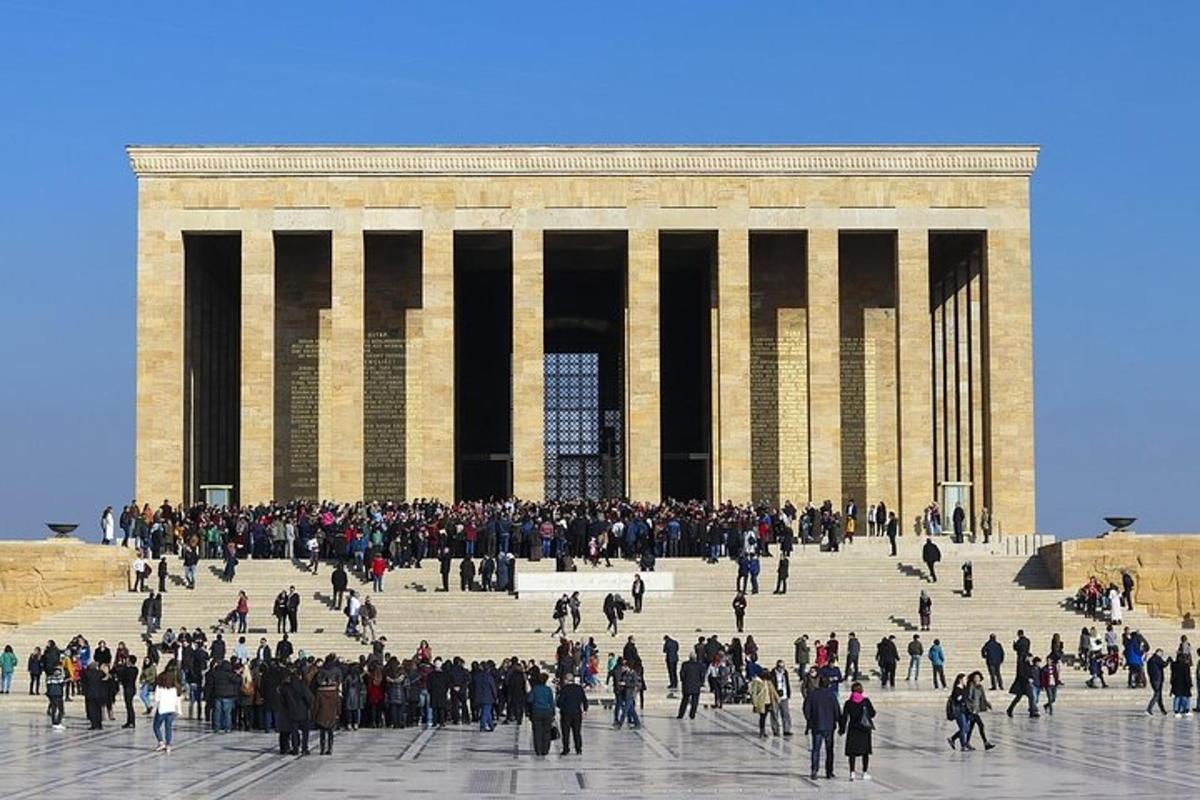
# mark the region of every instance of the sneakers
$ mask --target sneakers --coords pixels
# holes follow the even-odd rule
[[[855,781],[855,774],[852,770],[849,775],[848,780],[851,782]]]
[[[864,781],[868,781],[872,780],[872,776],[867,772],[863,771],[860,775],[860,779]]]

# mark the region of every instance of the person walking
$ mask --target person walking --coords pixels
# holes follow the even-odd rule
[[[854,782],[856,761],[861,758],[862,770],[858,776],[859,780],[870,781],[871,777],[869,773],[869,762],[872,751],[872,733],[875,727],[874,720],[876,713],[872,703],[864,694],[862,683],[853,682],[850,695],[843,705],[838,724],[839,733],[845,736],[845,754],[848,758],[849,780]]]
[[[966,751],[975,749],[969,743],[969,725],[968,688],[966,675],[960,672],[956,677],[947,701],[946,712],[947,719],[956,723],[956,732],[946,740],[953,750],[958,745],[962,750]]]
[[[749,691],[752,706],[759,719],[759,738],[768,738],[765,731],[766,719],[770,718],[773,737],[779,735],[779,725],[776,710],[779,698],[773,682],[766,680],[764,673],[759,670],[750,682]]]
[[[1061,684],[1058,659],[1048,657],[1044,665],[1040,668],[1038,676],[1041,690],[1045,693],[1046,702],[1043,707],[1046,712],[1052,716],[1057,696],[1057,689]]]
[[[744,621],[747,604],[747,600],[744,590],[739,590],[732,602],[732,607],[734,612],[737,632],[741,634],[744,630]]]
[[[158,675],[156,683],[153,725],[153,731],[157,743],[155,751],[163,751],[166,755],[170,754],[173,741],[173,728],[175,719],[179,710],[179,698],[177,686],[174,676],[169,672],[165,670]]]
[[[981,672],[975,671],[970,674],[967,679],[966,706],[969,722],[966,741],[969,749],[971,736],[977,727],[986,750],[991,750],[996,746],[988,741],[983,721],[981,715],[992,708],[986,697],[986,692],[983,686],[983,677]]]
[[[555,603],[552,618],[556,621],[557,625],[556,629],[550,634],[551,638],[556,638],[561,636],[565,636],[565,622],[569,612],[569,600],[568,595],[564,593]]]
[[[683,719],[685,711],[687,709],[689,719],[695,719],[700,694],[703,688],[706,676],[706,668],[694,652],[684,664],[681,673],[682,695],[676,719]]]
[[[1173,711],[1176,718],[1191,716],[1191,699],[1193,687],[1190,655],[1181,649],[1169,663],[1170,671],[1170,687],[1173,700]]]
[[[806,732],[811,734],[811,765],[810,776],[814,781],[817,777],[822,746],[825,751],[825,778],[830,779],[835,778],[833,748],[834,731],[839,727],[840,711],[836,695],[826,679],[821,679],[819,687],[811,692],[806,698],[802,708],[806,723]]]
[[[561,755],[568,755],[572,739],[574,740],[574,750],[576,755],[582,755],[582,741],[581,737],[582,723],[587,711],[589,703],[583,687],[575,683],[573,673],[567,673],[563,679],[556,704],[559,710],[562,742]]]
[[[1148,681],[1152,691],[1152,696],[1146,708],[1147,715],[1153,716],[1153,708],[1156,704],[1163,715],[1167,714],[1163,701],[1163,692],[1166,674],[1170,662],[1163,657],[1163,650],[1160,648],[1155,650],[1153,654],[1146,663]]]
[[[532,740],[535,754],[539,756],[549,755],[551,736],[556,707],[553,693],[547,685],[547,673],[538,672],[534,677],[533,686],[525,700],[532,727]]]
[[[1029,717],[1035,718],[1040,716],[1033,693],[1033,681],[1034,677],[1033,668],[1027,654],[1023,657],[1018,657],[1017,672],[1008,692],[1014,697],[1006,712],[1009,717],[1013,717],[1013,711],[1022,699],[1027,699],[1029,707]]]
[[[4,647],[3,653],[0,653],[0,693],[5,694],[11,694],[11,688],[14,674],[19,660],[10,644]]]
[[[664,643],[662,650],[664,654],[669,681],[668,692],[674,692],[678,687],[678,671],[679,643],[668,635],[663,636]]]
[[[936,565],[941,559],[941,554],[940,550],[933,540],[931,536],[927,536],[922,551],[922,559],[926,566],[929,576],[929,582],[937,583],[936,569]]]

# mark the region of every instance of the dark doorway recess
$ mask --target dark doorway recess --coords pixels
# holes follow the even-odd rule
[[[487,232],[456,232],[454,243],[454,289],[455,399],[455,495],[459,500],[510,496],[512,487],[511,433],[512,376],[512,237],[509,231]],[[449,409],[432,412],[451,413]]]
[[[717,237],[715,232],[663,232],[660,236],[660,350],[661,486],[664,497],[683,498],[709,498],[711,494],[712,450],[712,330],[715,301],[713,290],[717,256]]]
[[[185,284],[184,321],[184,503],[202,499],[200,485],[233,485],[232,501],[237,502],[240,454],[241,236],[237,233],[185,233],[183,237]]]

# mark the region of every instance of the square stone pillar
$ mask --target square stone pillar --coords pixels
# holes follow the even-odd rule
[[[545,451],[544,428],[545,407],[544,362],[544,235],[543,230],[520,226],[513,231],[512,428],[513,493],[522,499],[542,500],[545,493]]]
[[[899,430],[899,497],[864,498],[864,505],[882,500],[896,511],[901,532],[911,531],[913,521],[935,497],[933,457],[934,427],[931,388],[931,326],[929,270],[929,235],[926,229],[900,229],[898,233],[898,251],[896,263],[896,378]]]
[[[322,469],[327,464],[331,474],[319,476],[324,498],[341,502],[356,502],[364,497],[364,415],[365,263],[361,208],[348,208],[336,217],[332,240],[331,297],[329,362],[335,376],[329,387],[330,410],[320,418],[329,422],[330,435],[327,439],[330,450],[327,459],[322,452]]]
[[[832,501],[836,510],[842,505],[841,454],[840,331],[839,263],[839,237],[837,229],[815,229],[808,232],[807,301],[808,305],[809,461],[811,500],[817,505],[827,499]]]
[[[425,208],[422,238],[422,327],[420,353],[422,380],[420,471],[421,496],[452,502],[455,490],[455,360],[454,339],[454,238],[452,205]]]
[[[165,499],[176,505],[183,500],[183,406],[182,399],[184,356],[184,259],[182,232],[164,228],[161,213],[150,210],[153,204],[144,197],[150,191],[145,184],[139,184],[137,312],[136,431],[137,446],[135,492],[138,501],[156,507]]]
[[[719,364],[717,376],[719,384],[717,416],[719,435],[718,477],[714,501],[732,500],[743,503],[751,498],[750,345],[750,308],[749,231],[744,228],[718,230],[718,280]]]
[[[995,229],[987,231],[987,252],[984,276],[984,295],[986,330],[986,362],[988,453],[986,461],[988,485],[984,498],[993,518],[993,530],[1008,534],[1036,533],[1033,400],[1030,236],[1026,218],[1026,226],[1014,229]]]
[[[275,279],[275,252],[269,212],[248,214],[242,233],[241,289],[241,359],[239,485],[235,487],[240,504],[246,505],[275,499],[274,487]]]
[[[657,501],[661,499],[660,358],[659,259],[659,230],[651,227],[637,227],[628,231],[627,322],[627,384],[628,412],[626,421],[627,475],[627,495],[635,501]]]

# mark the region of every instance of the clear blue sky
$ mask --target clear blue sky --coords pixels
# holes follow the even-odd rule
[[[459,143],[552,142],[1039,143],[1044,147],[1032,191],[1039,529],[1068,536],[1096,533],[1104,513],[1140,516],[1142,530],[1196,530],[1193,501],[1200,486],[1200,350],[1195,333],[1200,274],[1194,235],[1200,221],[1200,68],[1195,55],[1200,6],[1194,3],[708,3],[702,2],[568,3],[396,3],[67,3],[0,0],[0,288],[0,536],[41,536],[47,520],[79,521],[91,536],[101,507],[130,499],[134,461],[135,183],[122,148],[126,143]]]

